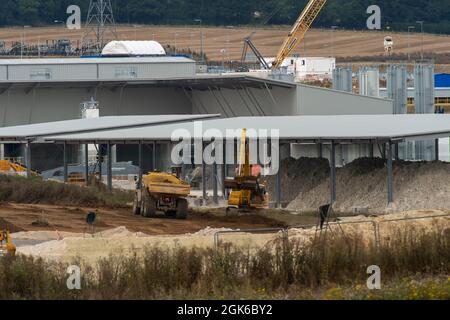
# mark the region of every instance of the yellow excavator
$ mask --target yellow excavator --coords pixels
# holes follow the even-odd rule
[[[26,174],[27,170],[28,169],[24,166],[18,163],[7,160],[0,160],[0,173],[9,174],[19,175],[22,174]],[[31,173],[33,176],[37,176],[39,174],[35,171],[31,169]]]
[[[0,233],[0,257],[7,256],[15,256],[16,250],[16,246],[12,243],[9,231],[5,230],[1,230]]]
[[[141,183],[137,182],[137,186],[133,206],[133,213],[136,215],[142,215],[143,217],[152,218],[156,216],[157,212],[163,212],[166,216],[178,219],[186,219],[188,214],[188,203],[187,198],[191,190],[190,184],[182,180],[175,174],[154,171],[143,177]]]
[[[242,133],[240,151],[240,157],[239,164],[236,176],[232,179],[226,179],[224,184],[226,189],[231,189],[231,192],[229,196],[227,212],[233,209],[245,210],[264,209],[269,207],[269,196],[266,190],[266,186],[260,180],[259,176],[252,175],[252,165],[250,164],[249,143],[247,137],[247,130],[243,128]]]

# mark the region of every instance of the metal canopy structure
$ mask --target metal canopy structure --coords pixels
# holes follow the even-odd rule
[[[208,119],[220,117],[218,114],[214,115],[162,115],[140,116],[124,116],[116,117],[112,116],[86,119],[80,119],[18,126],[0,128],[0,141],[7,142],[32,142],[49,135],[72,134],[76,134],[97,132],[103,130],[112,130],[138,128],[142,126],[149,127],[155,125],[173,124],[182,121],[191,121]]]
[[[276,130],[281,144],[296,143],[314,143],[320,146],[327,144],[331,145],[330,174],[330,202],[334,203],[336,199],[336,144],[381,144],[385,150],[384,156],[387,161],[387,203],[394,202],[393,184],[393,173],[394,145],[407,140],[436,139],[450,136],[450,115],[430,114],[417,114],[416,115],[308,116],[262,117],[245,117],[218,119],[219,115],[205,116],[170,116],[114,117],[99,118],[94,126],[90,119],[74,120],[46,124],[4,128],[0,130],[0,139],[6,140],[27,141],[27,167],[31,169],[30,148],[31,142],[40,143],[44,142],[70,144],[106,144],[108,156],[108,187],[112,190],[111,146],[115,144],[139,144],[139,167],[142,168],[142,145],[147,142],[170,142],[175,131],[183,132],[179,137],[210,141],[217,132],[229,139],[240,139],[242,128],[257,130]],[[277,206],[281,206],[281,169],[277,175]],[[64,156],[65,178],[67,174],[67,162]],[[217,187],[213,198],[217,198]],[[215,133],[207,132],[214,128]],[[140,169],[140,180],[142,177],[142,170]],[[71,127],[74,123],[78,126]],[[153,157],[157,156],[153,151]]]
[[[228,88],[233,89],[240,86],[257,88],[276,87],[294,89],[298,86],[295,83],[283,81],[243,75],[198,75],[190,77],[178,77],[162,79],[134,80],[113,80],[109,81],[75,80],[60,80],[56,81],[48,80],[31,81],[33,80],[21,81],[4,81],[0,82],[0,92],[13,88],[18,88],[22,87],[27,88],[33,87],[44,88],[56,88],[99,87],[114,88],[127,86],[128,87],[163,87],[186,88],[200,90],[207,90],[212,87]]]
[[[244,128],[257,130],[278,130],[280,140],[288,142],[325,143],[397,143],[407,140],[434,139],[450,136],[450,115],[440,115],[431,114],[427,115],[360,115],[338,116],[303,116],[243,117],[220,119],[204,119],[204,121],[191,121],[168,124],[146,127],[109,130],[98,130],[86,133],[47,136],[45,140],[57,142],[76,143],[101,143],[105,142],[122,143],[129,141],[171,141],[173,132],[179,129],[185,129],[193,139],[204,139],[203,133],[210,129],[215,129],[221,132],[224,137],[228,131],[234,131],[234,138],[239,139],[241,134],[235,130]],[[193,127],[201,125],[203,131],[199,132]]]
[[[315,143],[319,145],[321,150],[323,144],[331,144],[330,175],[330,203],[335,203],[337,199],[336,170],[336,145],[349,143],[358,144],[376,144],[384,146],[387,163],[387,204],[394,202],[393,171],[394,145],[407,140],[434,139],[450,136],[450,115],[441,115],[429,114],[427,115],[380,115],[314,116],[258,117],[246,117],[204,120],[137,128],[99,131],[84,133],[45,137],[45,140],[67,144],[106,143],[107,145],[116,144],[138,143],[140,148],[145,141],[171,141],[173,132],[182,129],[191,139],[212,140],[211,136],[205,136],[205,132],[212,128],[229,139],[239,139],[241,135],[240,129],[246,128],[256,130],[276,130],[279,135],[280,143]],[[276,193],[276,206],[281,208],[281,167],[277,174]],[[203,184],[203,194],[206,194],[205,184]],[[217,198],[216,187],[214,197]]]

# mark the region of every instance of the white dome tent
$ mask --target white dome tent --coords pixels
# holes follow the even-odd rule
[[[165,56],[166,52],[161,44],[155,41],[110,41],[104,48],[102,52],[102,56],[117,57],[125,57],[148,56]]]

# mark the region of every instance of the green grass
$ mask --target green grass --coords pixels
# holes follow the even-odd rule
[[[274,247],[261,248],[257,252],[224,244],[217,249],[206,249],[178,247],[172,250],[150,247],[143,256],[113,256],[98,261],[96,265],[87,265],[80,260],[73,263],[82,267],[82,291],[70,291],[66,289],[65,265],[19,256],[15,258],[4,258],[0,260],[0,298],[5,299],[192,299],[397,299],[450,299],[450,284],[448,276],[450,271],[450,229],[437,226],[429,232],[415,228],[396,230],[388,241],[382,241],[378,247],[372,243],[364,244],[360,235],[329,234],[325,237],[319,237],[310,243],[304,244],[280,238]],[[366,270],[369,265],[379,265],[382,273],[382,290],[370,291],[366,288],[367,276]]]
[[[10,176],[0,175],[0,202],[10,202],[30,204],[42,204],[89,207],[126,207],[132,200],[133,196],[132,192],[115,190],[111,193],[104,188],[88,187],[82,187],[50,181],[44,181],[39,178],[27,178],[16,176]]]

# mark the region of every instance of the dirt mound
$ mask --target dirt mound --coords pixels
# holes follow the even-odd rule
[[[110,208],[123,207],[127,207],[133,198],[133,193],[124,191],[116,190],[112,193],[103,188],[87,187],[83,187],[51,181],[44,181],[39,178],[28,179],[24,177],[16,176],[7,176],[0,173],[0,201],[28,204],[42,204],[93,207],[106,207]]]
[[[139,237],[144,237],[149,236],[141,232],[132,232],[128,230],[125,226],[121,226],[116,228],[97,233],[93,236],[98,237],[100,237],[112,239],[118,238]]]
[[[292,201],[298,196],[299,192],[305,192],[316,187],[328,178],[330,169],[328,159],[301,158],[297,159],[292,158],[288,158],[281,161],[281,171],[282,175],[281,177],[282,197],[281,202],[286,205]],[[268,185],[268,190],[272,200],[276,198],[276,177],[272,176],[267,179]]]
[[[212,228],[208,226],[208,227],[197,232],[192,235],[199,236],[210,236],[214,235],[218,232],[222,232],[231,231],[234,229],[226,228]]]
[[[394,203],[387,209],[387,172],[385,161],[381,159],[360,159],[342,168],[337,170],[337,202],[335,206],[335,211],[346,212],[352,212],[353,207],[367,207],[372,213],[396,212],[412,210],[441,209],[450,209],[450,164],[438,162],[429,163],[394,161]],[[288,206],[289,210],[305,212],[317,209],[320,205],[329,202],[329,177],[314,188],[301,190],[296,198]]]
[[[0,218],[0,230],[7,230],[11,232],[11,233],[23,231],[23,229],[17,226],[2,218]]]

